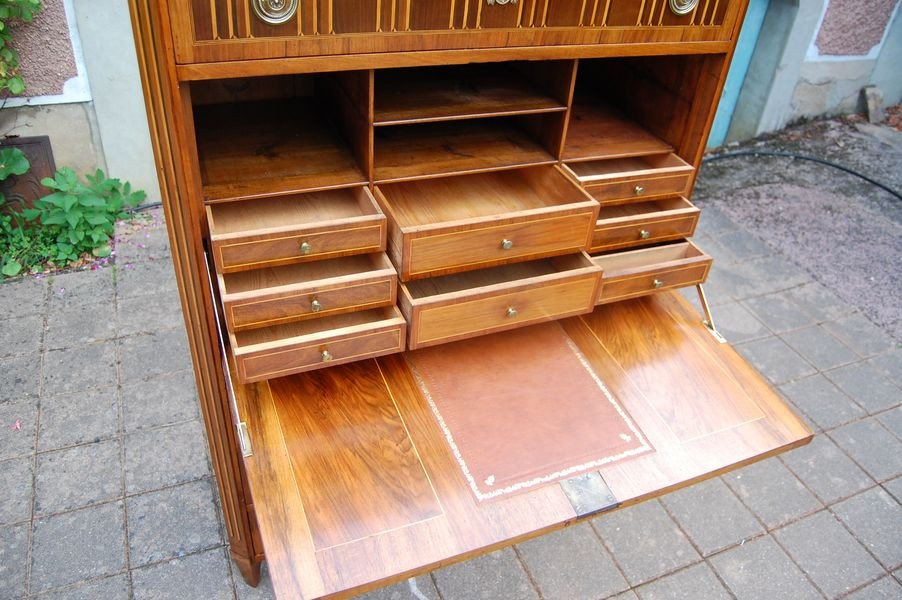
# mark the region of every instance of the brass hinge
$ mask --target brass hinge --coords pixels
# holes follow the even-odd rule
[[[708,331],[719,343],[724,344],[728,342],[721,333],[716,328],[710,309],[706,295],[701,284],[697,284],[696,287],[700,302],[705,318],[702,323]]]
[[[242,421],[238,423],[237,428],[238,439],[242,454],[243,457],[248,457],[253,456],[253,451],[246,423]]]

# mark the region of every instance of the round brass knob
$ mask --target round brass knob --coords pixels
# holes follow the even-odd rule
[[[641,239],[645,240],[650,238],[651,233],[647,230],[643,229],[639,231],[639,235]]]
[[[303,241],[299,246],[299,247],[301,254],[305,255],[309,254],[312,250],[312,246],[309,242]]]
[[[322,305],[317,299],[313,299],[311,302],[311,310],[314,312],[318,312],[322,309]]]
[[[503,239],[501,243],[501,248],[505,250],[509,250],[509,249],[513,248],[513,241],[509,239]]]
[[[517,317],[519,313],[518,312],[514,307],[509,307],[506,312],[507,317],[509,318],[513,318]]]
[[[655,289],[658,289],[664,286],[664,282],[658,279],[654,279],[653,284]]]
[[[641,185],[637,185],[634,187],[634,191],[636,195],[640,195],[644,193],[645,192],[645,188]]]
[[[328,362],[334,359],[331,353],[327,350],[323,350],[321,353],[321,357],[323,362]]]

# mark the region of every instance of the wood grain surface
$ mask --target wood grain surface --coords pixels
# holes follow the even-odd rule
[[[236,388],[239,412],[248,425],[255,453],[245,461],[275,590],[279,597],[346,596],[574,522],[576,516],[557,483],[487,503],[477,503],[405,362],[397,356]],[[629,504],[808,441],[811,433],[755,371],[730,347],[718,343],[701,324],[701,317],[678,295],[668,293],[596,308],[592,314],[562,321],[566,332],[644,433],[656,451],[602,468],[601,472],[620,502]],[[365,452],[383,433],[382,450]],[[348,543],[323,549],[323,545],[353,538]],[[398,485],[412,486],[405,496]]]

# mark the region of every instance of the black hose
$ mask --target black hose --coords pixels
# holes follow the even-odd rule
[[[131,214],[148,210],[162,206],[162,202],[154,202],[152,203],[142,204],[135,207],[126,208],[124,212]]]
[[[809,161],[835,168],[862,179],[886,191],[896,197],[897,199],[902,200],[902,195],[897,191],[884,184],[846,166],[819,158],[787,152],[762,150],[754,150],[750,151],[740,151],[709,155],[703,158],[703,162],[710,162],[727,158],[751,156],[769,156],[790,158]]]

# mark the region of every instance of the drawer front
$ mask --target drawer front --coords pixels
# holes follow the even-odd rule
[[[693,236],[699,217],[699,211],[691,214],[667,218],[659,218],[652,214],[643,219],[637,219],[627,224],[607,225],[600,220],[595,229],[590,251],[597,252],[689,237]]]
[[[503,47],[536,47],[548,45],[589,45],[601,43],[636,43],[712,41],[729,40],[743,4],[738,0],[702,1],[696,11],[680,16],[665,8],[666,2],[639,2],[635,0],[616,0],[588,3],[584,0],[547,0],[543,2],[491,2],[487,0],[432,0],[428,2],[392,2],[376,0],[307,0],[298,3],[257,0],[184,0],[168,3],[178,63],[213,62],[305,56],[436,50],[468,50]],[[252,7],[258,3],[277,19],[263,20]]]
[[[575,279],[553,283],[530,289],[502,293],[468,301],[464,300],[447,305],[421,308],[414,316],[411,331],[410,348],[412,349],[514,328],[593,311],[598,279],[598,274],[588,274]]]
[[[246,383],[278,377],[384,355],[404,351],[405,325],[398,325],[386,330],[382,330],[313,343],[235,357],[239,379],[242,383]],[[324,353],[328,353],[329,359],[324,359]]]
[[[690,174],[680,174],[675,176],[657,177],[641,177],[617,182],[601,184],[586,184],[585,188],[601,205],[637,201],[642,201],[662,197],[677,195],[685,195],[689,184]]]
[[[303,232],[283,234],[254,239],[235,241],[214,241],[213,246],[218,272],[225,273],[335,257],[384,250],[384,240],[385,224],[383,219],[377,222],[353,227],[340,228],[312,233]]]
[[[224,309],[228,326],[233,331],[280,324],[315,317],[327,316],[393,304],[395,300],[396,278],[392,277],[350,283],[325,287],[314,287],[310,289],[263,298],[224,302]]]
[[[402,280],[480,268],[528,258],[538,258],[580,251],[586,247],[594,225],[595,217],[594,211],[566,216],[544,216],[530,221],[416,238],[410,240],[408,251],[409,260],[402,270]]]
[[[600,304],[637,297],[660,291],[693,285],[704,282],[707,277],[712,261],[709,256],[701,260],[696,260],[689,264],[657,269],[653,267],[641,273],[636,273],[626,276],[607,279],[603,277],[602,284],[597,303]]]

